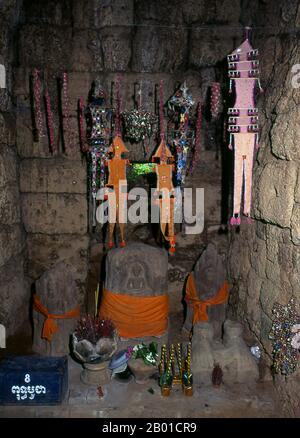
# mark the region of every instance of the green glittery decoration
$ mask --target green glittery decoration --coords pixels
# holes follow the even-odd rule
[[[299,359],[298,350],[292,347],[291,341],[293,336],[292,327],[296,324],[300,322],[300,317],[297,311],[293,297],[285,307],[279,303],[275,303],[272,310],[274,317],[269,337],[273,342],[273,348],[272,352],[273,356],[273,364],[272,368],[274,373],[280,373],[285,375],[292,374],[296,369],[299,363]]]
[[[133,163],[132,165],[128,167],[128,172],[127,179],[130,180],[134,180],[141,176],[151,173],[154,171],[155,165],[151,163]]]
[[[182,375],[182,381],[185,387],[186,386],[191,386],[193,383],[193,377],[192,373],[189,372],[185,370]]]
[[[135,359],[141,358],[144,362],[147,365],[151,365],[155,366],[157,361],[158,356],[157,351],[157,344],[153,342],[151,343],[150,343],[148,348],[145,344],[139,344],[133,347],[133,351],[131,357]]]
[[[125,137],[129,140],[135,142],[139,142],[145,140],[146,137],[150,138],[152,134],[154,129],[154,125],[157,124],[158,119],[156,115],[144,110],[140,109],[134,109],[129,111],[125,111],[122,113],[124,122],[125,130]]]

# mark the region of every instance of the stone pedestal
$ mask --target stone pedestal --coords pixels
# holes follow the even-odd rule
[[[81,381],[86,384],[95,385],[103,385],[109,382],[109,376],[107,366],[108,362],[102,362],[98,363],[94,363],[96,364],[88,363],[84,363],[83,366],[84,369],[81,373]]]

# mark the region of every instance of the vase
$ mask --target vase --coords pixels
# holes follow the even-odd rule
[[[171,391],[171,387],[169,386],[163,385],[161,388],[161,395],[165,397],[166,396],[170,396]]]
[[[86,384],[97,385],[103,385],[109,382],[109,378],[107,366],[108,361],[99,361],[101,362],[87,363],[89,362],[83,363],[83,369],[80,376],[81,377],[81,381]]]
[[[191,386],[184,386],[183,384],[183,392],[185,396],[193,396],[193,387]]]

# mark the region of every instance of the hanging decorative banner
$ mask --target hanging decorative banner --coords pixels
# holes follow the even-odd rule
[[[33,82],[34,102],[34,106],[36,125],[37,130],[39,138],[44,136],[43,117],[41,109],[41,87],[40,74],[39,70],[35,69],[34,68],[33,77]]]
[[[143,109],[142,102],[142,81],[140,87],[138,94],[139,96],[137,108],[132,108],[134,109],[128,111],[124,111],[122,115],[123,116],[125,131],[125,136],[129,141],[138,143],[143,142],[145,155],[148,155],[149,152],[147,144],[149,142],[150,138],[155,130],[155,126],[157,125],[157,116],[150,112]]]
[[[198,102],[197,109],[196,133],[195,136],[194,148],[192,161],[191,162],[190,171],[192,174],[195,167],[195,166],[200,157],[201,139],[201,134],[202,114],[202,109],[201,102]]]
[[[157,203],[159,204],[160,216],[160,225],[161,231],[164,237],[169,244],[169,254],[175,254],[175,240],[174,217],[175,196],[175,192],[172,180],[172,173],[174,169],[174,158],[169,148],[165,142],[163,103],[163,83],[161,80],[160,85],[160,100],[159,104],[160,112],[160,143],[156,152],[152,157],[152,161],[156,163],[155,168],[157,179],[157,187],[154,195]]]
[[[176,181],[178,186],[184,185],[187,171],[187,162],[188,154],[193,143],[193,136],[191,136],[191,131],[189,125],[190,112],[194,104],[192,96],[189,92],[185,81],[176,93],[171,98],[168,102],[168,108],[173,114],[173,118],[175,122],[175,130],[172,136],[172,140],[176,153]]]
[[[216,82],[215,82],[211,84],[210,109],[211,115],[213,120],[217,119],[221,111],[221,87],[220,83]]]
[[[64,142],[65,150],[68,154],[73,147],[71,139],[70,113],[70,108],[68,92],[68,76],[66,72],[64,72],[63,75],[63,122],[64,138]]]
[[[89,183],[93,206],[92,219],[92,225],[96,227],[96,196],[98,189],[105,187],[105,161],[107,157],[111,132],[112,113],[112,109],[104,106],[106,102],[106,93],[98,79],[93,82],[88,104],[84,112],[86,117],[87,128],[86,132],[87,142],[87,146],[84,147],[88,154],[89,174],[90,183]],[[83,102],[79,103],[82,114],[83,112]],[[83,128],[81,134],[83,139]]]
[[[88,145],[86,141],[86,136],[84,128],[84,116],[85,108],[84,104],[83,99],[81,96],[78,102],[78,110],[79,130],[79,135],[80,147],[82,152],[87,152],[88,148]]]
[[[126,157],[128,151],[120,136],[116,135],[113,140],[110,150],[114,157],[106,161],[109,173],[108,182],[106,185],[109,213],[111,213],[112,208],[115,212],[115,218],[111,222],[109,217],[109,235],[108,248],[110,249],[114,247],[113,236],[117,220],[118,221],[121,238],[120,246],[124,248],[126,244],[125,239],[126,208],[127,196],[127,188],[126,167],[129,163],[129,161]],[[113,194],[113,196],[109,195]]]
[[[46,90],[45,94],[46,110],[47,120],[47,124],[49,136],[50,149],[53,154],[57,153],[57,148],[55,143],[54,132],[54,122],[53,113],[51,108],[51,104],[50,97],[48,90]]]
[[[234,149],[234,184],[233,207],[233,215],[230,221],[230,225],[237,225],[241,224],[240,211],[243,182],[244,180],[244,214],[247,218],[247,222],[251,223],[250,213],[251,207],[252,175],[254,148],[258,148],[258,135],[259,130],[258,119],[258,108],[256,108],[254,98],[254,91],[257,83],[262,92],[259,79],[259,73],[258,49],[254,50],[249,41],[249,31],[247,27],[247,35],[245,41],[231,54],[227,56],[229,70],[228,74],[230,79],[230,91],[234,83],[235,89],[235,102],[234,107],[228,109],[228,131],[230,134],[229,149]]]

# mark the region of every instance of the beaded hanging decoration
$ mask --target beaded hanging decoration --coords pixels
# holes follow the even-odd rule
[[[201,142],[201,135],[202,115],[202,107],[201,102],[198,102],[197,109],[196,129],[195,136],[193,154],[190,167],[190,173],[192,174],[194,170],[196,164],[199,160],[200,156]]]
[[[104,106],[106,99],[106,93],[98,80],[95,80],[91,91],[88,104],[84,112],[86,117],[87,129],[86,128],[87,146],[84,142],[82,145],[83,149],[88,152],[89,172],[89,185],[93,203],[92,222],[93,226],[96,226],[96,196],[98,189],[103,188],[105,184],[105,161],[107,157],[111,132],[112,109]],[[81,117],[80,126],[81,131],[80,135],[83,136],[83,121]],[[83,102],[79,103],[81,112],[83,112]]]
[[[179,89],[168,101],[168,109],[174,114],[175,124],[175,129],[172,133],[172,141],[176,154],[176,181],[178,186],[184,185],[187,169],[187,162],[188,154],[192,147],[194,139],[189,126],[190,112],[194,104],[194,101],[190,92],[189,92],[185,81]]]
[[[122,112],[122,116],[124,121],[125,133],[125,138],[132,142],[137,142],[135,143],[143,142],[146,156],[149,153],[146,142],[150,139],[155,130],[155,126],[157,125],[158,119],[156,115],[150,112],[143,109],[142,102],[142,82],[140,85],[140,89],[138,93],[139,98],[138,99],[137,106],[131,110]]]
[[[63,123],[63,131],[64,145],[65,151],[68,155],[69,154],[73,148],[73,144],[71,138],[70,112],[70,104],[68,92],[68,75],[65,71],[63,74],[62,87],[63,87],[62,94],[62,103],[63,109],[62,107]]]
[[[287,375],[293,373],[299,364],[299,358],[300,344],[299,340],[300,336],[300,316],[297,307],[293,298],[285,306],[278,303],[275,303],[272,311],[274,318],[269,336],[269,337],[273,342],[273,348],[272,352],[273,356],[273,369],[274,373],[279,373]]]
[[[241,224],[240,211],[243,182],[244,180],[244,214],[247,218],[248,223],[252,222],[250,217],[252,184],[252,173],[254,149],[259,147],[258,142],[259,129],[258,120],[258,109],[255,105],[254,92],[257,84],[261,90],[259,76],[259,72],[258,50],[252,47],[249,41],[249,31],[247,28],[247,36],[245,40],[234,52],[227,56],[230,82],[230,93],[234,84],[235,90],[235,103],[233,107],[228,109],[228,130],[230,138],[229,144],[229,148],[234,150],[234,184],[233,207],[233,215],[230,221],[231,226]]]
[[[50,96],[48,91],[47,89],[45,93],[46,111],[46,116],[47,124],[49,139],[50,149],[53,154],[57,154],[57,145],[55,144],[54,131],[54,119],[51,104]]]
[[[215,120],[217,119],[221,111],[221,87],[220,83],[217,82],[213,82],[211,86],[210,106],[210,110],[212,119]]]
[[[41,87],[40,72],[38,69],[34,69],[33,74],[33,87],[34,101],[35,123],[37,131],[38,137],[39,138],[43,137],[45,134],[44,135],[43,117],[41,107]]]

